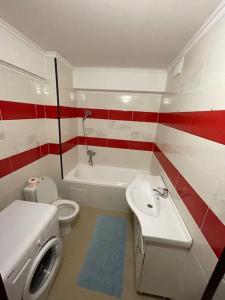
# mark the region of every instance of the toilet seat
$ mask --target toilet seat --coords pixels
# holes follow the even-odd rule
[[[56,206],[58,211],[58,218],[60,222],[66,222],[71,220],[74,218],[75,218],[79,211],[79,206],[76,202],[69,200],[65,199],[61,199],[53,202],[52,204]]]

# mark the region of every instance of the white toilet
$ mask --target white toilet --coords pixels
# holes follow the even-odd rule
[[[36,187],[29,187],[29,186],[24,189],[25,200],[30,201],[38,201],[36,202],[51,204],[56,206],[58,211],[58,218],[60,226],[60,232],[61,236],[68,235],[71,231],[71,227],[72,223],[75,219],[78,214],[79,210],[79,205],[75,202],[70,200],[62,199],[58,199],[58,194],[57,187],[55,183],[51,178],[43,176],[39,178]]]

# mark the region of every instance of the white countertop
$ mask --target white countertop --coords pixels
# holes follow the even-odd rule
[[[192,243],[192,239],[170,195],[166,198],[158,196],[156,200],[157,192],[152,192],[153,188],[164,187],[165,186],[160,176],[144,175],[138,175],[134,181],[127,187],[126,195],[128,204],[139,220],[143,236],[146,241],[182,247],[187,249],[191,247]],[[141,205],[146,206],[147,203],[151,203],[155,206],[158,206],[156,215],[149,215],[146,213],[146,209],[140,210]]]

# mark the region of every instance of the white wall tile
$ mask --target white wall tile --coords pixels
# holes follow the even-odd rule
[[[6,66],[0,64],[0,99],[3,100],[19,102],[27,103],[46,104],[50,104],[51,101],[55,105],[56,94],[54,72],[54,65],[51,64],[54,62],[48,62],[49,74],[49,78],[45,80],[43,79],[38,79],[32,75],[28,75],[22,72]]]
[[[94,158],[94,164],[113,166],[117,167],[132,168],[147,170],[149,170],[152,156],[152,152],[146,151],[135,150],[123,149],[111,148],[103,147],[89,146],[89,148],[95,150],[96,154]],[[83,163],[88,164],[88,158],[86,154],[86,150],[85,146],[78,146],[78,158],[79,162]]]
[[[62,155],[63,165],[64,178],[77,164],[78,162],[78,147],[75,147],[73,148]]]
[[[3,139],[2,142],[6,141],[7,145],[5,146],[6,152],[1,154],[3,158],[3,156],[7,157],[11,155],[25,151],[36,147],[42,144],[46,143],[46,138],[44,134],[43,121],[40,119],[36,119],[34,120],[11,120],[1,121],[1,127]]]
[[[56,119],[45,119],[44,123],[45,125],[45,131],[47,138],[48,142],[53,143],[58,143],[59,145],[59,139],[58,124],[58,120]]]
[[[74,118],[65,118],[60,120],[61,128],[61,136],[62,142],[68,141],[68,140],[73,138],[77,136],[77,120]],[[58,125],[57,126],[58,128]]]
[[[58,59],[57,60],[58,79],[59,87],[60,105],[72,107],[75,107],[76,105],[76,96],[75,92],[73,88],[73,69]]]
[[[77,91],[77,103],[78,107],[94,108],[99,109],[123,110],[128,111],[137,111],[158,112],[159,108],[161,99],[161,94],[129,93],[111,92],[103,92]]]
[[[132,140],[139,141],[150,141],[150,142],[154,141],[156,131],[157,123],[144,122],[124,121],[113,120],[95,119],[86,119],[85,124],[85,130],[86,136],[92,137],[96,137],[116,139]],[[83,137],[83,132],[82,119],[78,117],[78,135]]]

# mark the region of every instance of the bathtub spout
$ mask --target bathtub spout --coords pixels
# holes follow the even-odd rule
[[[89,166],[93,166],[93,156],[97,155],[95,154],[97,153],[92,150],[89,150],[88,149],[87,154],[89,157]]]

